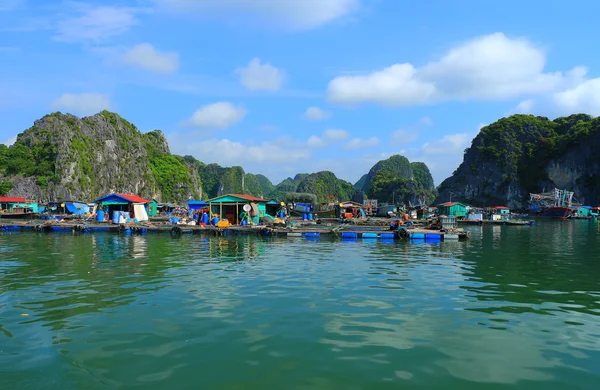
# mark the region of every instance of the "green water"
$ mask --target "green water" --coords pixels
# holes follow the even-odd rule
[[[532,227],[473,227],[471,242],[414,243],[346,242],[329,240],[234,238],[187,236],[172,240],[168,235],[135,236],[16,233],[0,233],[0,389],[103,389],[107,388],[184,389],[600,389],[600,231],[595,221],[540,222]]]

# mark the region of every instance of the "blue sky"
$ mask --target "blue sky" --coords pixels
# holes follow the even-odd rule
[[[46,113],[59,110],[85,117],[106,108],[119,113],[145,131],[160,129],[167,135],[173,153],[193,155],[203,162],[243,166],[247,172],[265,174],[276,183],[296,173],[329,169],[341,178],[354,182],[378,160],[400,152],[411,160],[427,162],[437,185],[455,170],[480,127],[512,113],[531,113],[552,118],[578,112],[600,115],[600,60],[595,47],[600,31],[596,21],[600,5],[590,1],[440,1],[409,2],[397,0],[123,0],[67,1],[1,0],[0,5],[0,97],[0,142],[11,143],[16,135]]]

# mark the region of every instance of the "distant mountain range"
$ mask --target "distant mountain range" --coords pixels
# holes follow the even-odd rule
[[[352,199],[376,198],[380,201],[410,204],[438,204],[451,199],[481,206],[506,204],[512,208],[526,208],[529,192],[540,192],[554,187],[574,191],[579,202],[600,205],[600,119],[581,114],[554,119],[525,115],[512,115],[483,128],[465,151],[463,161],[454,173],[436,189],[428,168],[424,163],[412,162],[399,154],[378,162],[353,185],[338,178],[331,172],[302,173],[274,185],[265,175],[246,173],[241,166],[225,167],[201,162],[191,156],[172,155],[162,131],[156,130],[143,134],[131,123],[117,114],[104,111],[92,116],[81,118],[68,114],[52,113],[34,122],[33,126],[18,135],[16,143],[9,147],[0,144],[0,195],[22,196],[45,200],[90,200],[111,192],[131,193],[165,202],[185,203],[189,198],[206,199],[227,193],[239,193],[283,200],[287,192],[308,192],[316,195],[320,202],[334,202]]]
[[[131,123],[114,112],[103,111],[90,117],[79,118],[70,114],[52,113],[36,121],[33,126],[18,135],[16,143],[9,147],[0,144],[0,195],[22,196],[46,200],[63,199],[90,200],[111,192],[131,193],[165,202],[185,203],[189,198],[206,199],[227,193],[247,194],[283,200],[288,192],[305,192],[315,194],[320,202],[331,202],[375,196],[386,201],[398,200],[414,203],[432,201],[435,193],[432,176],[424,163],[409,163],[405,157],[395,156],[379,162],[355,185],[340,179],[328,171],[298,174],[275,185],[265,175],[246,173],[241,166],[222,167],[217,164],[206,164],[190,156],[179,156],[171,154],[165,137],[159,129],[143,134]]]

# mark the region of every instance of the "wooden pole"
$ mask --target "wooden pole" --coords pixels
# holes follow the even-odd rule
[[[233,223],[238,224],[240,223],[239,218],[239,213],[238,202],[236,202],[236,211],[235,222]]]

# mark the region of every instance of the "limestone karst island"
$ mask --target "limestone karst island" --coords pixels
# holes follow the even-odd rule
[[[402,2],[395,0],[0,0],[0,361],[0,389],[390,390],[600,390],[600,56],[595,44],[600,34],[600,3],[449,1]]]

